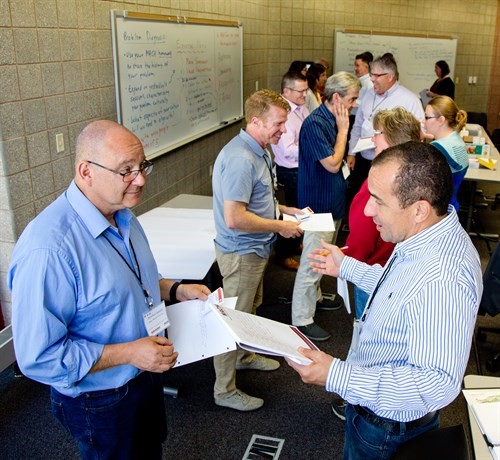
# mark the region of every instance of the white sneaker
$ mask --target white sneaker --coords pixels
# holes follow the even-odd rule
[[[251,411],[256,410],[263,406],[264,400],[260,398],[250,396],[242,391],[237,389],[234,393],[230,394],[225,397],[214,397],[215,404],[220,406],[229,408],[240,411]]]
[[[265,357],[256,353],[254,360],[248,363],[242,362],[237,362],[236,366],[236,370],[249,370],[270,371],[274,371],[280,367],[279,361]]]

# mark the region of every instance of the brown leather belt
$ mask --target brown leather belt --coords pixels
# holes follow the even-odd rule
[[[395,433],[407,432],[419,427],[423,426],[431,422],[438,413],[438,411],[431,412],[418,419],[407,422],[400,422],[378,416],[370,410],[358,405],[353,405],[353,408],[357,414],[364,418],[368,422],[387,431]]]

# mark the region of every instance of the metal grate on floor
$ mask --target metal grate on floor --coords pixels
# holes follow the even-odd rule
[[[261,460],[278,459],[284,443],[284,439],[275,438],[254,434],[247,448],[242,460]]]

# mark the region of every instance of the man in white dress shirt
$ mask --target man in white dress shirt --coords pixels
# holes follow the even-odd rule
[[[425,117],[421,101],[413,92],[399,84],[398,79],[399,75],[396,62],[392,54],[387,53],[377,58],[372,62],[370,73],[373,86],[363,95],[361,105],[358,109],[350,137],[347,163],[352,172],[349,178],[349,189],[347,201],[349,204],[349,196],[355,195],[367,177],[374,155],[374,149],[366,149],[357,154],[352,151],[361,137],[370,137],[374,134],[373,123],[373,116],[382,109],[392,109],[398,107],[404,108],[414,115],[418,121]]]

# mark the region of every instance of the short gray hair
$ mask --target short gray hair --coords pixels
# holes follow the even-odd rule
[[[356,76],[348,72],[344,71],[341,71],[334,74],[327,79],[325,86],[325,99],[330,102],[333,95],[335,92],[341,97],[345,97],[349,90],[359,91],[361,88],[361,84]]]

